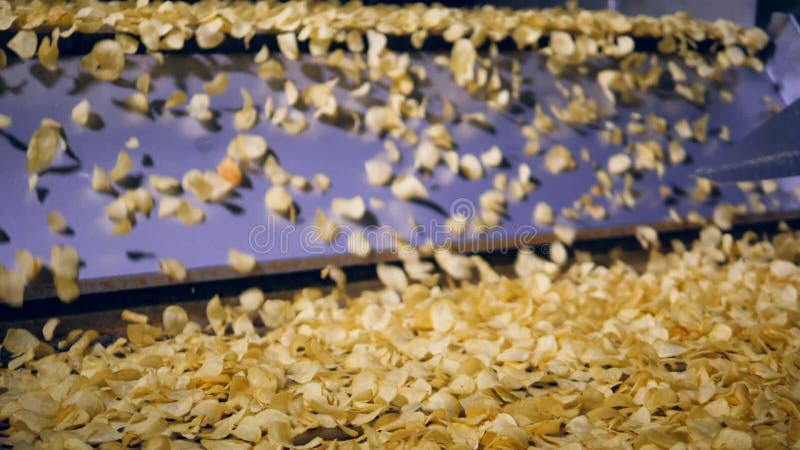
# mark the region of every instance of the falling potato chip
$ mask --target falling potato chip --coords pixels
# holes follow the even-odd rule
[[[350,91],[351,96],[355,98],[363,98],[370,94],[371,88],[371,84],[368,82],[364,82],[356,88]]]
[[[499,167],[503,162],[503,156],[502,152],[498,146],[495,145],[485,152],[481,154],[480,159],[483,165],[490,167]]]
[[[408,286],[408,279],[402,268],[396,266],[384,264],[378,264],[376,267],[377,274],[380,281],[388,288],[402,293]]]
[[[116,81],[122,74],[125,67],[125,56],[121,46],[117,41],[106,39],[97,42],[90,53],[81,59],[81,65],[87,72],[91,73],[94,77],[103,81]]]
[[[129,154],[125,151],[119,151],[116,162],[114,166],[108,174],[111,179],[116,182],[119,182],[125,178],[129,174],[133,167],[133,163],[131,158]]]
[[[151,77],[149,73],[145,72],[137,78],[135,83],[138,90],[144,94],[148,94],[150,89]]]
[[[256,263],[255,257],[251,255],[235,249],[231,249],[228,256],[229,264],[237,273],[244,274],[251,273],[255,269]]]
[[[187,225],[195,225],[204,221],[205,217],[204,211],[186,200],[180,201],[174,214],[178,219],[178,220]]]
[[[20,30],[7,42],[7,47],[15,53],[22,59],[31,59],[36,53],[38,40],[35,32],[28,30]]]
[[[95,165],[93,169],[91,181],[91,186],[94,191],[99,192],[112,192],[112,188],[109,179],[108,174],[99,166]]]
[[[295,60],[299,59],[299,49],[297,43],[297,39],[295,33],[290,32],[288,33],[282,33],[277,36],[277,41],[281,54],[290,60]]]
[[[338,234],[339,230],[339,226],[318,207],[315,214],[315,229],[317,237],[324,242],[332,242]]]
[[[551,226],[555,222],[555,218],[553,209],[548,203],[542,202],[538,202],[535,207],[533,213],[533,219],[534,223]]]
[[[55,28],[52,32],[51,37],[43,37],[39,46],[38,55],[41,65],[50,71],[56,71],[59,67],[58,63],[59,53],[58,42],[60,34],[60,28]]]
[[[574,170],[577,166],[577,165],[570,151],[564,146],[560,144],[556,144],[545,154],[545,167],[553,174],[558,174],[565,171]]]
[[[27,168],[28,172],[38,174],[48,168],[55,158],[59,150],[64,148],[64,142],[60,134],[60,128],[48,125],[44,125],[33,133],[28,145],[27,152]]]
[[[365,202],[361,196],[356,196],[351,198],[335,198],[332,200],[331,207],[333,213],[347,220],[357,221],[362,219],[366,212]]]
[[[51,232],[55,234],[62,234],[66,232],[69,228],[68,224],[66,220],[62,214],[57,211],[50,211],[47,215],[47,220],[48,226]]]
[[[18,269],[26,281],[33,281],[39,274],[43,265],[42,259],[34,257],[30,251],[23,249],[17,249],[15,252],[15,261]]]
[[[282,62],[276,59],[271,58],[266,61],[259,66],[258,74],[259,78],[263,79],[272,80],[281,80],[285,79],[286,75],[284,66]]]
[[[56,245],[51,248],[50,269],[54,274],[65,277],[76,279],[78,275],[78,269],[80,261],[77,250],[72,247],[65,245]]]
[[[477,53],[473,44],[470,40],[463,38],[453,43],[450,58],[450,69],[457,85],[463,87],[475,79],[475,71],[474,67],[477,56]]]
[[[610,157],[607,164],[608,172],[613,175],[622,175],[630,169],[632,163],[629,155],[622,153],[617,153]]]
[[[241,184],[243,177],[239,164],[231,158],[224,158],[217,167],[217,173],[221,179],[228,183],[233,187],[237,187]]]
[[[12,124],[12,118],[9,116],[4,114],[0,114],[0,129],[5,129],[9,128]]]
[[[637,226],[635,229],[635,235],[641,246],[646,250],[651,247],[657,247],[659,242],[658,234],[656,230],[649,226]]]
[[[331,182],[330,178],[326,175],[321,173],[318,173],[313,176],[314,183],[319,191],[324,193],[326,191],[331,188]]]
[[[121,314],[120,319],[123,321],[133,323],[142,324],[146,324],[149,320],[146,314],[137,313],[128,309],[124,309]]]
[[[555,31],[550,34],[550,40],[549,47],[555,55],[564,56],[570,56],[574,54],[576,50],[575,42],[570,34],[562,31]]]
[[[242,108],[234,114],[234,126],[239,130],[248,130],[253,127],[257,118],[257,112],[253,105],[252,97],[249,92],[245,88],[241,88],[241,94],[243,98],[243,104]]]
[[[218,203],[223,201],[229,197],[236,187],[215,171],[201,171],[196,169],[192,169],[185,173],[180,184],[186,192],[192,193],[196,199],[205,202]]]
[[[164,104],[164,108],[174,108],[182,105],[186,102],[187,98],[186,93],[182,90],[177,90],[172,94],[168,97]]]
[[[420,143],[415,152],[414,157],[414,168],[420,170],[432,171],[439,163],[441,158],[441,152],[431,141],[425,140]]]
[[[187,312],[179,306],[175,305],[170,305],[165,308],[162,315],[162,323],[164,330],[167,335],[176,335],[182,332],[185,328],[189,320]]]
[[[71,115],[72,119],[77,123],[82,126],[86,126],[88,123],[91,110],[91,107],[88,99],[84,99],[77,104],[72,110]]]
[[[280,125],[285,131],[291,135],[298,135],[304,132],[308,128],[309,124],[304,115],[293,111],[291,115],[288,115],[285,119],[281,121]]]
[[[154,174],[151,174],[148,179],[150,185],[158,192],[164,194],[174,194],[180,191],[180,181],[175,178],[166,176],[162,176]]]
[[[478,180],[484,177],[484,171],[479,159],[473,154],[466,154],[461,158],[459,167],[461,172],[467,180]]]
[[[173,281],[177,282],[181,282],[185,280],[187,276],[186,270],[182,263],[176,259],[171,259],[161,259],[159,262],[161,272],[168,277]]]
[[[266,154],[267,148],[267,142],[262,136],[250,134],[239,134],[230,142],[227,148],[227,155],[231,158],[238,160],[247,162],[260,160]]]
[[[203,89],[208,95],[213,96],[219,96],[223,94],[227,91],[229,82],[228,80],[228,76],[226,72],[220,72],[210,81],[203,83]]]
[[[125,141],[125,147],[130,150],[138,149],[140,145],[139,141],[137,137],[134,136],[129,138]]]
[[[54,338],[55,331],[61,320],[57,318],[49,318],[42,328],[42,336],[45,341],[50,341]]]
[[[349,253],[362,258],[367,256],[372,252],[371,246],[364,233],[359,230],[355,230],[350,233],[347,242],[347,249]]]
[[[372,185],[377,186],[385,186],[391,181],[393,174],[391,166],[384,161],[372,159],[365,162],[364,166],[367,177],[367,181]]]
[[[692,135],[697,142],[704,143],[707,139],[707,134],[709,117],[708,113],[704,115],[693,122],[692,123]]]
[[[286,188],[280,185],[274,185],[268,189],[265,196],[265,204],[268,209],[280,215],[287,216],[289,215],[290,211],[293,207],[293,198]]]
[[[429,195],[426,187],[421,182],[419,179],[412,175],[399,175],[392,183],[391,188],[392,192],[398,199],[406,201],[417,199],[426,199]]]
[[[149,113],[150,109],[149,101],[147,95],[141,92],[135,92],[125,99],[123,102],[124,107],[129,110],[143,115],[147,115]]]

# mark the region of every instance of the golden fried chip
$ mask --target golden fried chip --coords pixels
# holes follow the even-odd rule
[[[255,257],[247,253],[242,252],[236,249],[231,249],[228,256],[229,264],[235,271],[241,274],[252,273],[256,266],[256,261]]]
[[[118,80],[125,68],[125,55],[120,44],[117,41],[106,39],[97,42],[90,53],[81,59],[82,67],[96,78],[105,81],[113,81]]]
[[[22,59],[31,59],[36,53],[38,40],[35,32],[28,30],[20,30],[7,42],[7,47],[15,53]]]
[[[167,258],[169,259],[161,259],[159,262],[161,272],[165,275],[171,280],[176,282],[180,282],[184,281],[187,277],[187,272],[185,268],[181,262],[176,259]]]
[[[229,83],[228,76],[226,72],[220,72],[210,81],[203,83],[203,89],[208,95],[213,96],[219,96],[223,94],[227,91]]]
[[[133,163],[131,158],[129,154],[125,151],[119,151],[116,162],[114,166],[108,174],[111,179],[116,182],[119,182],[125,178],[129,174],[133,167]]]
[[[48,226],[52,234],[62,234],[68,231],[69,227],[67,221],[61,213],[57,211],[50,211],[47,215],[47,220]]]

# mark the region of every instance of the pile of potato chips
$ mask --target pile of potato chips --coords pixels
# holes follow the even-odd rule
[[[589,255],[578,253],[573,264],[565,267],[525,251],[518,255],[514,279],[499,275],[477,256],[454,264],[437,256],[442,267],[461,267],[474,280],[440,284],[414,281],[398,266],[378,265],[378,275],[386,288],[347,296],[344,273],[333,267],[325,271],[338,285],[331,290],[308,287],[285,299],[267,298],[258,287],[248,289],[236,300],[221,302],[217,296],[207,304],[207,321],[193,322],[181,306],[168,306],[160,319],[124,311],[128,335],[109,339],[92,330],[55,331],[57,320],[45,325],[45,340],[23,329],[8,330],[1,352],[14,358],[0,372],[0,444],[18,448],[119,449],[133,447],[165,449],[336,448],[346,447],[393,448],[665,448],[762,449],[795,447],[800,439],[800,311],[798,307],[800,233],[785,229],[767,241],[750,232],[737,239],[709,226],[691,246],[675,241],[670,252],[660,252],[655,238],[646,267],[640,272],[620,261],[605,267],[592,262]]]

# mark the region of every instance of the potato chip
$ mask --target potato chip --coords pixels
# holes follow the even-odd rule
[[[254,256],[235,249],[231,249],[228,256],[229,264],[235,271],[241,274],[245,274],[253,272],[256,266],[256,260]]]
[[[61,320],[57,318],[49,318],[42,328],[42,336],[45,341],[51,341],[55,335],[55,331]]]
[[[426,199],[429,195],[426,187],[413,175],[400,175],[392,182],[391,189],[392,193],[400,200],[408,201],[416,199]]]
[[[629,155],[622,153],[618,153],[611,156],[608,160],[607,166],[609,174],[616,175],[621,175],[627,172],[631,167],[632,163]]]
[[[299,92],[295,84],[292,80],[287,80],[284,84],[284,91],[288,105],[292,106],[296,104],[299,98]]]
[[[164,104],[164,108],[168,108],[169,109],[177,107],[182,105],[186,102],[187,98],[186,93],[182,90],[177,90],[169,96],[166,100]]]
[[[97,42],[90,53],[81,59],[81,64],[84,70],[90,73],[96,78],[103,81],[114,81],[120,78],[125,68],[125,56],[121,46],[117,41],[106,39]]]
[[[9,116],[4,114],[0,114],[0,129],[5,129],[9,128],[12,124],[12,118]]]
[[[91,181],[91,186],[94,191],[99,192],[112,192],[112,188],[109,179],[108,175],[100,166],[94,165]]]
[[[148,179],[150,186],[158,192],[164,194],[175,194],[179,192],[181,188],[180,181],[175,178],[166,176],[162,176],[154,174],[151,174]]]
[[[133,165],[132,159],[131,159],[129,154],[125,151],[119,151],[116,162],[114,166],[108,174],[111,179],[116,182],[119,182],[125,178],[129,174],[132,169]]]
[[[318,173],[313,176],[314,183],[319,191],[324,193],[326,191],[331,187],[331,183],[330,179],[326,174]]]
[[[295,112],[293,113],[280,122],[281,127],[288,133],[291,135],[298,135],[304,132],[308,127],[308,122],[303,115]]]
[[[484,174],[483,168],[478,158],[473,154],[465,154],[460,161],[460,170],[466,179],[475,181],[483,178]]]
[[[658,235],[657,231],[653,228],[649,226],[637,226],[635,229],[635,235],[643,249],[647,250],[652,246],[657,247],[659,243]]]
[[[182,282],[186,280],[187,276],[187,272],[185,268],[181,262],[176,259],[168,258],[166,259],[161,259],[159,262],[160,269],[163,274],[167,276],[171,280],[177,282]]]
[[[15,252],[15,262],[19,271],[24,277],[25,281],[33,281],[39,274],[43,264],[41,258],[34,257],[30,251],[23,249],[17,249]]]
[[[186,192],[192,193],[197,200],[205,202],[216,203],[222,202],[228,198],[236,187],[215,171],[201,171],[196,169],[192,169],[185,173],[180,184]]]
[[[60,28],[55,28],[52,32],[51,37],[43,37],[39,46],[38,55],[41,65],[50,71],[55,71],[59,69],[58,61],[59,55],[58,41],[60,34]]]
[[[538,202],[535,206],[533,212],[533,221],[538,224],[550,226],[554,224],[555,218],[553,209],[548,203],[542,202]]]
[[[408,279],[402,268],[396,266],[384,264],[378,264],[376,267],[377,275],[380,281],[388,288],[401,293],[408,287]]]
[[[31,59],[36,53],[38,40],[35,32],[28,30],[20,30],[7,42],[7,47],[15,53],[22,59]]]
[[[146,324],[150,319],[144,314],[137,313],[128,309],[124,309],[121,314],[121,320],[127,322],[139,324]]]
[[[259,78],[263,79],[272,80],[281,80],[285,79],[286,75],[284,66],[279,60],[270,58],[259,66],[258,73]]]
[[[297,39],[295,33],[288,32],[290,33],[282,33],[277,36],[277,41],[281,54],[290,60],[295,60],[299,59],[299,49],[297,43]]]
[[[56,234],[63,234],[69,230],[69,226],[65,218],[60,212],[56,211],[50,211],[47,215],[47,223],[51,233]]]
[[[147,115],[150,111],[150,107],[148,97],[144,94],[140,92],[136,92],[127,97],[123,102],[123,104],[126,109],[143,115]]]
[[[72,119],[77,123],[82,126],[86,126],[88,124],[89,118],[91,111],[91,107],[89,102],[86,98],[77,104],[72,110],[71,115]]]
[[[356,196],[351,198],[334,198],[331,203],[331,209],[333,213],[347,220],[358,221],[362,219],[366,212],[365,202],[361,196]]]
[[[390,183],[393,176],[393,171],[390,165],[383,161],[374,159],[366,161],[364,165],[368,183],[375,186],[384,186]]]
[[[228,76],[226,72],[220,72],[210,81],[203,83],[203,91],[207,94],[211,96],[218,96],[222,95],[226,92],[228,88],[229,82]]]
[[[59,151],[65,149],[65,144],[60,134],[60,128],[48,125],[43,125],[33,133],[29,142],[27,150],[27,168],[28,172],[38,174],[48,168],[55,158]]]
[[[167,335],[176,335],[182,332],[185,328],[189,320],[187,312],[179,306],[175,305],[170,305],[165,308],[162,315],[162,323],[164,330]]]
[[[363,258],[369,255],[372,251],[371,246],[364,233],[359,230],[354,230],[349,234],[347,242],[347,248],[348,252],[356,256]]]
[[[209,22],[204,23],[199,26],[195,32],[195,36],[198,46],[203,49],[212,49],[217,47],[224,41],[225,35],[222,29],[224,22],[222,18],[217,17]]]
[[[268,210],[272,211],[280,215],[288,216],[293,206],[293,199],[290,193],[282,185],[274,185],[267,190],[265,197],[265,204]]]
[[[570,151],[564,146],[560,144],[556,144],[545,154],[545,167],[553,174],[558,174],[565,171],[570,171],[575,169],[577,165]]]
[[[452,47],[449,64],[455,83],[459,86],[464,87],[469,83],[475,80],[475,71],[474,67],[477,56],[477,53],[473,44],[469,39],[461,38],[454,42]]]
[[[230,158],[224,158],[217,167],[217,173],[219,177],[234,187],[238,187],[242,181],[242,173],[237,162]]]
[[[555,55],[567,57],[573,55],[576,51],[576,45],[571,35],[562,31],[555,31],[550,34],[550,42],[548,47]]]

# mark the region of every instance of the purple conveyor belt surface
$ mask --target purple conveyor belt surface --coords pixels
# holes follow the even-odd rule
[[[581,161],[579,148],[586,147],[595,163],[605,166],[609,156],[625,149],[602,143],[595,129],[577,130],[561,125],[554,135],[542,139],[542,154],[525,157],[521,126],[534,118],[533,104],[565,104],[540,55],[528,52],[508,52],[499,57],[506,78],[512,57],[520,60],[523,76],[522,101],[514,101],[511,110],[497,112],[455,85],[448,70],[433,63],[434,53],[413,53],[412,64],[423,64],[431,81],[419,90],[429,97],[428,113],[439,115],[442,95],[451,99],[460,113],[485,112],[495,131],[489,132],[465,122],[448,125],[461,154],[479,154],[498,144],[508,164],[490,169],[482,181],[466,181],[442,165],[423,181],[431,193],[431,204],[405,203],[393,197],[388,187],[369,186],[362,165],[369,158],[385,158],[382,140],[367,131],[355,135],[349,129],[312,119],[313,107],[305,112],[311,126],[303,135],[292,136],[262,118],[249,133],[261,134],[287,171],[310,178],[317,172],[328,174],[334,183],[328,192],[292,193],[300,209],[296,225],[265,210],[264,195],[270,184],[262,172],[249,174],[250,183],[224,204],[200,204],[189,194],[183,194],[206,212],[206,222],[189,228],[174,219],[139,218],[130,235],[114,237],[103,209],[114,197],[94,192],[89,185],[94,164],[110,169],[128,137],[137,136],[141,147],[129,151],[134,161],[133,175],[141,175],[144,188],[151,173],[179,178],[190,169],[214,170],[234,135],[233,113],[241,107],[240,87],[249,90],[260,113],[266,97],[272,96],[277,107],[286,103],[281,84],[258,79],[251,55],[168,55],[163,66],[147,55],[128,56],[126,72],[117,83],[99,82],[81,71],[79,57],[64,57],[59,72],[49,73],[35,61],[14,61],[0,73],[0,113],[12,116],[13,124],[0,135],[0,227],[9,239],[0,245],[0,263],[13,267],[14,249],[25,248],[47,260],[54,243],[76,246],[84,263],[79,278],[87,280],[156,273],[159,258],[177,258],[189,269],[227,266],[228,250],[234,248],[254,254],[262,262],[312,258],[344,252],[344,235],[336,245],[322,245],[310,239],[316,208],[330,212],[331,199],[359,195],[385,201],[385,209],[369,209],[369,219],[362,224],[342,223],[354,229],[367,225],[388,225],[409,238],[412,214],[423,230],[414,239],[418,245],[428,236],[439,242],[445,238],[443,222],[453,207],[462,211],[477,207],[479,195],[491,187],[493,175],[502,172],[515,179],[520,163],[529,163],[539,187],[523,202],[511,202],[498,234],[532,233],[532,206],[545,200],[558,212],[585,194],[596,181],[591,162]],[[684,142],[693,163],[669,167],[661,181],[654,172],[646,172],[633,184],[640,197],[636,208],[629,210],[600,199],[608,207],[609,219],[597,223],[588,217],[572,223],[559,215],[557,221],[585,230],[669,221],[669,207],[684,215],[693,209],[708,217],[718,202],[744,203],[746,198],[735,185],[721,186],[719,196],[699,205],[691,197],[695,181],[689,176],[697,165],[711,161],[728,146],[716,137],[721,124],[729,126],[733,140],[740,138],[765,118],[762,97],[775,91],[767,77],[749,70],[737,70],[727,75],[737,99],[731,105],[721,102],[714,87],[709,89],[708,104],[702,109],[666,92],[650,92],[635,109],[620,108],[613,121],[624,128],[632,112],[657,113],[672,122],[683,117],[693,120],[708,112],[711,116],[708,143]],[[81,164],[62,154],[52,166],[59,168],[42,175],[36,191],[28,191],[25,148],[30,137],[45,116],[62,122],[69,145]],[[304,55],[302,61],[287,61],[287,74],[300,88],[338,76],[342,79],[335,93],[342,107],[362,112],[387,98],[386,83],[376,83],[366,101],[352,98],[347,90],[356,87],[341,75]],[[161,112],[159,105],[178,88],[192,95],[221,70],[229,73],[231,85],[224,95],[212,98],[212,109],[219,114],[214,127],[204,127],[185,113],[185,107]],[[134,80],[147,71],[153,76],[149,97],[156,112],[149,118],[123,109],[117,104],[135,91]],[[567,145],[579,165],[576,171],[554,176],[545,170],[543,153],[555,143]],[[86,129],[70,120],[71,108],[86,97],[104,124],[100,129]],[[778,205],[766,202],[770,211],[800,210],[794,191],[797,179],[781,180]],[[50,234],[45,215],[53,209],[62,212],[75,234],[66,236]],[[394,174],[413,172],[413,148],[400,141],[403,157]],[[677,186],[686,192],[667,203],[659,195],[659,185]],[[601,98],[593,76],[561,81],[582,83],[591,97]],[[419,132],[430,124],[420,119],[409,123]],[[536,233],[550,233],[549,227],[536,226]],[[147,157],[153,161],[150,168],[142,163]]]

